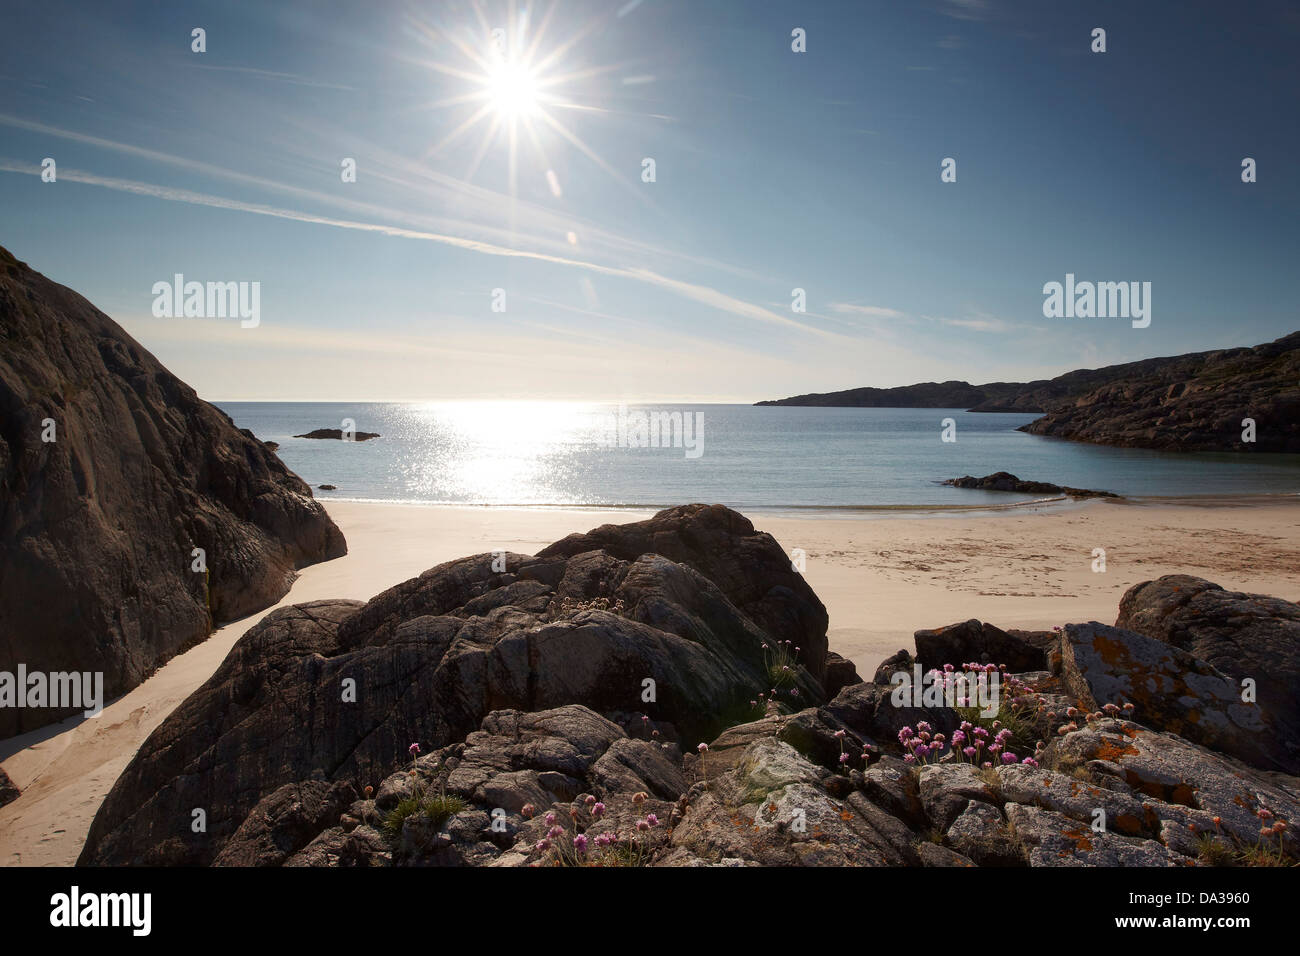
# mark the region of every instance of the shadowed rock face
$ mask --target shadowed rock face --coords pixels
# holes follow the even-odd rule
[[[285,595],[299,567],[345,554],[346,541],[308,489],[266,446],[196,394],[83,297],[45,278],[0,249],[0,636],[0,670],[13,671],[21,661],[31,671],[103,671],[106,699],[127,691],[179,650],[205,638],[213,626],[266,607]],[[0,738],[31,729],[80,710],[0,708]],[[206,551],[207,574],[191,570],[194,547]],[[52,427],[55,441],[42,441]]]
[[[576,704],[629,725],[645,740],[662,725],[661,743],[682,739],[689,747],[758,712],[749,702],[779,685],[781,697],[797,707],[825,699],[815,674],[825,671],[826,611],[771,535],[757,533],[745,518],[721,506],[690,505],[663,511],[648,521],[571,536],[535,556],[483,554],[438,566],[361,604],[348,601],[320,601],[275,611],[244,636],[216,673],[154,732],[118,780],[92,825],[80,862],[96,864],[206,864],[214,861],[242,826],[250,848],[221,856],[230,861],[263,859],[285,840],[246,820],[257,804],[283,787],[317,781],[377,786],[404,760],[413,741],[426,752],[463,741],[494,711],[536,712]],[[673,778],[648,752],[610,738],[606,764],[597,769],[528,764],[552,775],[539,782],[512,777],[482,791],[483,800],[510,798],[486,795],[550,786],[557,792],[625,778],[648,782]],[[277,832],[293,835],[338,797],[326,786],[281,792],[269,806],[286,821]],[[786,639],[799,642],[801,667],[778,685],[762,646]],[[451,781],[472,796],[496,775],[485,772]],[[207,834],[192,834],[189,814],[198,806],[207,812]],[[582,783],[566,784],[553,775],[566,774]]]

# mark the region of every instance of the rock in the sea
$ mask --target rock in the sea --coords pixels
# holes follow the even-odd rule
[[[333,428],[320,428],[308,433],[292,436],[296,438],[315,439],[349,440],[361,442],[380,437],[380,433],[372,433],[361,431],[356,431],[345,433],[343,429]]]
[[[533,556],[506,554],[503,572],[491,553],[449,562],[388,590],[366,603],[321,600],[271,613],[238,642],[218,671],[155,731],[114,786],[91,827],[82,862],[207,864],[217,858],[258,802],[282,787],[324,775],[329,782],[351,781],[358,790],[383,782],[414,741],[426,751],[464,741],[467,756],[500,720],[484,722],[492,711],[542,711],[578,704],[602,714],[641,711],[691,746],[762,710],[752,702],[775,687],[787,707],[818,703],[825,695],[814,674],[825,672],[825,609],[776,542],[733,511],[717,506],[692,505],[666,510],[647,521],[571,536]],[[612,739],[577,747],[574,728],[546,761],[531,763],[537,777],[473,772],[474,760],[455,770],[449,785],[476,800],[511,808],[519,799],[637,778],[649,792],[664,793],[679,785],[648,745],[663,748],[668,736],[618,744]],[[799,641],[798,664],[783,672],[770,654],[780,637]],[[207,833],[193,834],[187,822],[193,807],[207,810]],[[591,767],[583,753],[604,758]]]
[[[322,484],[317,486],[319,490],[324,490],[328,491],[337,490],[337,486],[330,484]]]
[[[991,490],[1033,494],[1065,495],[1074,498],[1090,498],[1094,497],[1115,498],[1120,497],[1110,492],[1062,486],[1047,482],[1023,480],[1012,474],[1005,472],[998,472],[979,478],[968,476],[942,481],[944,485],[967,489]]]
[[[130,690],[173,654],[207,637],[214,625],[266,608],[286,594],[300,567],[345,554],[345,539],[305,485],[264,444],[194,393],[104,314],[74,292],[43,277],[0,248],[0,636],[0,671],[13,672],[20,662],[31,672],[102,672],[106,700]],[[0,738],[40,726],[86,708],[8,708],[0,709]]]

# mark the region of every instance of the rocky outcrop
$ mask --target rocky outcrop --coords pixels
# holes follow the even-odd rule
[[[345,440],[345,433],[342,429],[332,428],[320,428],[308,433],[292,436],[296,438]],[[359,442],[381,437],[380,433],[372,433],[360,431],[353,431],[348,439]]]
[[[745,518],[721,506],[688,505],[662,512],[650,520],[569,537],[534,556],[486,554],[449,562],[382,593],[364,605],[348,601],[314,602],[274,612],[243,637],[216,673],[154,732],[115,785],[93,823],[81,860],[91,863],[208,863],[216,860],[259,802],[283,787],[315,779],[377,786],[414,741],[427,751],[464,741],[496,710],[532,712],[579,704],[663,743],[684,739],[692,745],[759,711],[770,697],[797,704],[825,699],[817,674],[825,673],[825,609],[771,536],[757,532]],[[584,786],[649,773],[646,754],[620,744]],[[207,833],[192,834],[187,820],[195,807],[206,809]],[[583,776],[554,765],[547,772]],[[462,786],[464,771],[448,785]]]
[[[648,521],[569,537],[534,557],[485,555],[444,564],[367,602],[315,602],[271,614],[238,644],[218,673],[155,732],[112,790],[93,825],[81,862],[315,866],[1164,866],[1294,864],[1300,847],[1289,825],[1300,812],[1300,779],[1241,762],[1257,732],[1250,715],[1213,712],[1222,679],[1210,664],[1156,638],[1092,623],[1049,632],[1005,631],[976,620],[918,632],[916,654],[901,651],[867,684],[827,653],[818,668],[841,689],[828,701],[808,669],[773,662],[778,639],[751,616],[792,626],[818,620],[820,606],[800,578],[785,578],[782,548],[728,509],[695,505],[662,512]],[[1000,694],[992,713],[896,696],[892,677],[918,664],[939,674],[969,666],[997,675]],[[206,811],[207,833],[194,835],[189,824],[196,807]],[[1171,594],[1169,583],[1154,582],[1148,598]],[[656,699],[642,697],[645,676],[655,680]]]
[[[123,694],[176,652],[206,637],[213,626],[269,606],[287,592],[298,568],[346,553],[344,538],[305,485],[263,444],[171,374],[115,323],[76,293],[41,276],[0,248],[0,635],[0,671],[12,671],[22,662],[29,672],[103,672],[105,697]],[[82,708],[0,708],[0,738],[68,716]]]
[[[1075,488],[1047,482],[1023,480],[1012,474],[1005,472],[998,472],[979,478],[968,476],[943,481],[942,484],[960,488],[1014,492],[1026,494],[1039,494],[1064,495],[1074,498],[1091,498],[1095,497],[1118,498],[1119,496],[1109,492]]]
[[[891,389],[861,388],[756,403],[762,405],[857,407],[964,408],[979,412],[1034,412],[1047,414],[1020,429],[1031,433],[1104,444],[1183,451],[1249,451],[1300,452],[1300,331],[1254,348],[1236,348],[1149,359],[1101,368],[1072,371],[1052,379],[1023,383],[993,383],[977,386],[964,382],[930,383]],[[1242,441],[1246,417],[1255,421],[1254,442]]]

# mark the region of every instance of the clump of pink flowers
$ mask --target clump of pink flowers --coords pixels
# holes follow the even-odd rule
[[[998,764],[1022,763],[1038,767],[1038,762],[1031,757],[1020,757],[1009,749],[1010,731],[995,720],[993,724],[994,732],[990,738],[990,729],[963,720],[949,741],[944,733],[934,731],[928,721],[919,721],[915,729],[906,725],[898,732],[898,739],[904,750],[904,761],[909,764],[920,765],[955,762],[990,768]]]
[[[588,831],[596,824],[603,820],[609,812],[606,804],[593,795],[585,794],[578,797],[566,812],[573,825],[570,831],[560,824],[560,816],[554,811],[548,811],[542,819],[547,828],[532,848],[542,855],[539,865],[568,866],[596,866],[647,865],[652,855],[650,842],[645,835],[661,824],[653,811],[636,821],[625,838],[615,829],[606,829],[592,835]],[[648,793],[638,792],[632,796],[632,805],[639,807],[648,799]]]

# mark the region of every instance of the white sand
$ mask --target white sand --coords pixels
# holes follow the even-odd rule
[[[1077,620],[1114,621],[1120,596],[1130,585],[1173,572],[1203,575],[1225,587],[1300,599],[1300,498],[1195,504],[1140,504],[1094,501],[1077,508],[1021,511],[997,516],[860,519],[752,516],[760,529],[772,532],[785,549],[802,548],[807,554],[806,577],[829,609],[831,648],[852,659],[867,678],[881,659],[901,647],[912,647],[912,631],[976,617],[1004,627],[1042,628]],[[101,801],[140,745],[174,708],[213,673],[233,644],[267,612],[222,627],[209,640],[169,662],[146,682],[107,706],[97,720],[73,721],[0,742],[0,763],[23,794],[0,811],[0,865],[72,865]],[[306,569],[279,606],[327,597],[367,598],[444,560],[497,549],[531,553],[571,532],[643,519],[650,512],[461,508],[343,502],[325,502],[350,544],[347,557]],[[1092,550],[1106,549],[1106,573],[1094,573]]]

